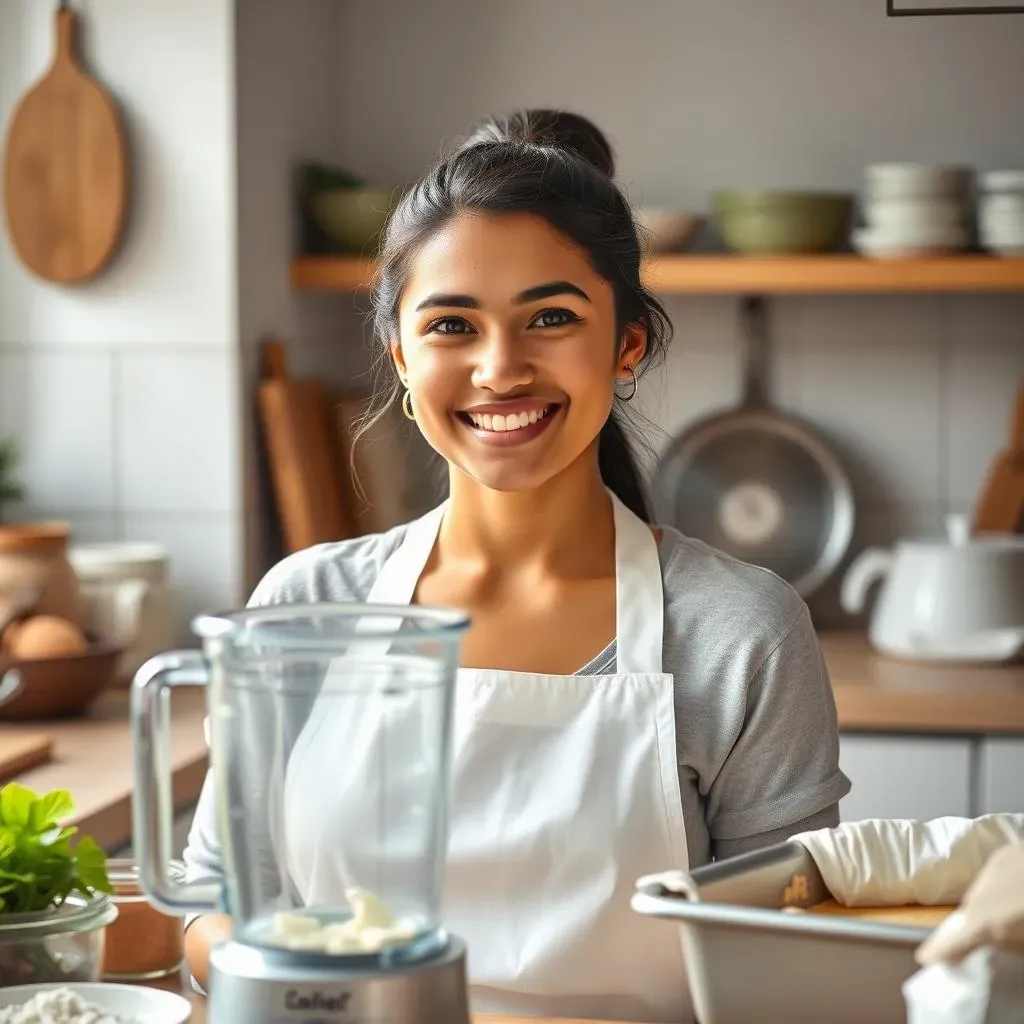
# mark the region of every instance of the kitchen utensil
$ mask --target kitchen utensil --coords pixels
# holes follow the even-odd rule
[[[220,616],[202,616],[192,624],[205,649],[170,652],[144,665],[133,684],[131,722],[135,744],[134,843],[142,884],[151,901],[169,913],[227,911],[233,918],[234,938],[211,953],[210,1019],[220,1023],[270,1024],[307,1010],[303,1020],[331,1016],[405,1024],[469,1024],[462,942],[446,932],[439,917],[446,848],[452,706],[460,639],[469,621],[458,612],[414,606],[320,604],[264,607]],[[171,840],[169,695],[182,684],[208,687],[211,763],[223,845],[224,883],[182,883],[171,875],[168,862]],[[297,796],[289,792],[287,765],[306,751],[311,730],[328,729],[336,740],[331,763],[332,799],[341,819],[328,826],[330,854],[344,880],[345,900],[334,906],[320,893],[307,905],[287,852],[305,838],[290,832],[288,810]],[[336,951],[325,950],[323,925],[336,925]]]
[[[122,648],[96,642],[84,654],[20,661],[0,657],[0,691],[7,695],[0,701],[0,720],[15,721],[53,719],[82,713],[114,680]]]
[[[181,996],[173,992],[135,985],[72,981],[59,986],[70,990],[86,1003],[98,1007],[119,1021],[143,1022],[147,1024],[187,1024],[193,1014],[191,1004]],[[21,1006],[43,991],[55,988],[55,984],[17,985],[0,990],[0,1008]]]
[[[24,587],[38,588],[41,592],[31,610],[36,614],[55,615],[83,627],[84,621],[76,577],[67,557],[70,528],[62,523],[0,524],[0,592],[9,593]]]
[[[289,374],[284,346],[280,341],[273,340],[263,343],[265,376],[258,388],[258,403],[269,460],[271,479],[287,552],[293,552],[321,542],[343,539],[353,534],[350,518],[344,503],[344,481],[332,414],[324,388],[318,380],[292,378]]]
[[[660,461],[656,477],[661,519],[687,534],[746,561],[769,568],[791,583],[802,596],[809,596],[830,576],[849,547],[855,515],[852,487],[840,463],[826,444],[801,420],[772,411],[766,393],[767,338],[762,300],[749,298],[743,302],[744,382],[739,408],[703,419],[673,440]]]
[[[1007,535],[968,536],[966,517],[949,517],[947,541],[902,541],[891,550],[873,547],[862,551],[850,566],[843,581],[840,596],[843,609],[854,615],[864,610],[869,589],[877,581],[884,581],[871,617],[868,636],[873,647],[885,654],[910,660],[983,663],[1013,660],[1024,654],[1024,537]]]
[[[794,192],[761,190],[757,191],[720,191],[713,196],[714,215],[718,229],[727,245],[738,251],[752,253],[792,253],[834,250],[845,239],[854,207],[853,196],[840,194]]]
[[[5,143],[4,194],[7,228],[13,248],[27,269],[43,279],[64,284],[83,282],[93,277],[110,261],[121,238],[128,203],[129,177],[128,157],[120,115],[106,90],[84,72],[76,53],[76,17],[62,0],[55,16],[56,55],[46,75],[21,99],[10,122]]]
[[[53,737],[43,733],[22,733],[3,730],[0,734],[0,781],[11,779],[33,768],[46,763],[52,759],[54,748]]]
[[[697,214],[657,207],[640,207],[634,214],[637,225],[641,228],[641,243],[646,252],[655,253],[682,249],[702,228],[705,218]]]
[[[1008,446],[997,455],[986,477],[974,512],[973,527],[976,533],[996,532],[1019,533],[1024,531],[1024,377],[1019,385],[1011,420]]]
[[[690,989],[701,1024],[736,1024],[748,1021],[785,1022],[789,1024],[905,1024],[905,1014],[900,985],[917,970],[913,951],[931,933],[928,928],[882,923],[855,917],[783,913],[784,894],[798,876],[806,880],[806,896],[791,905],[809,907],[831,898],[812,856],[801,843],[788,842],[698,868],[690,874],[686,894],[671,892],[658,882],[640,887],[631,904],[638,912],[676,923],[681,928]]]
[[[78,579],[87,630],[99,640],[121,647],[124,651],[117,670],[117,680],[128,682],[148,658],[173,646],[176,622],[174,600],[170,585],[169,557],[165,546],[156,543],[115,542],[72,545],[68,557]]]

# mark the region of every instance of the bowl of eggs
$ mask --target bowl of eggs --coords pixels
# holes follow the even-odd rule
[[[14,721],[65,717],[81,713],[114,681],[121,650],[118,646],[96,642],[76,623],[53,614],[35,614],[29,609],[8,622],[0,633],[0,720]]]

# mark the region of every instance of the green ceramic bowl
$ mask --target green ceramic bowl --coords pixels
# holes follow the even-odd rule
[[[345,251],[365,252],[376,248],[386,224],[400,197],[400,191],[368,187],[333,188],[315,192],[309,198],[310,214],[316,226],[333,245]]]
[[[727,245],[734,250],[747,253],[791,253],[827,251],[835,248],[845,240],[854,210],[854,197],[846,194],[775,191],[725,191],[716,193],[712,198],[716,226]]]

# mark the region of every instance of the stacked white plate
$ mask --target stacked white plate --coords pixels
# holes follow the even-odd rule
[[[853,232],[853,246],[864,255],[883,258],[911,257],[960,251],[968,247],[971,240],[971,173],[967,168],[903,163],[871,165],[865,172],[865,189],[862,205],[864,225]]]
[[[981,177],[982,196],[979,211],[979,232],[981,245],[989,251],[1006,256],[1024,256],[1024,171],[993,171]]]

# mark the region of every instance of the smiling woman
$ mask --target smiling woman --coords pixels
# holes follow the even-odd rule
[[[251,599],[255,605],[313,601],[416,603],[462,608],[470,614],[457,689],[443,919],[466,942],[473,1009],[523,1015],[676,1022],[691,1019],[678,934],[630,910],[636,879],[659,870],[695,866],[833,823],[849,784],[839,770],[836,707],[804,602],[779,578],[653,523],[621,420],[642,374],[662,356],[671,331],[664,311],[640,282],[640,247],[628,203],[612,180],[612,148],[589,120],[556,111],[530,111],[487,121],[404,195],[385,234],[374,298],[374,322],[385,381],[378,401],[399,403],[448,466],[449,498],[421,519],[381,535],[319,546],[292,556],[269,572]],[[288,876],[303,901],[345,902],[346,870],[330,837],[351,824],[352,795],[335,771],[337,736],[322,728],[288,761]],[[192,878],[212,880],[222,871],[212,785],[205,788],[185,858]],[[202,919],[188,930],[190,964],[202,975],[210,942],[223,934],[224,921]]]

